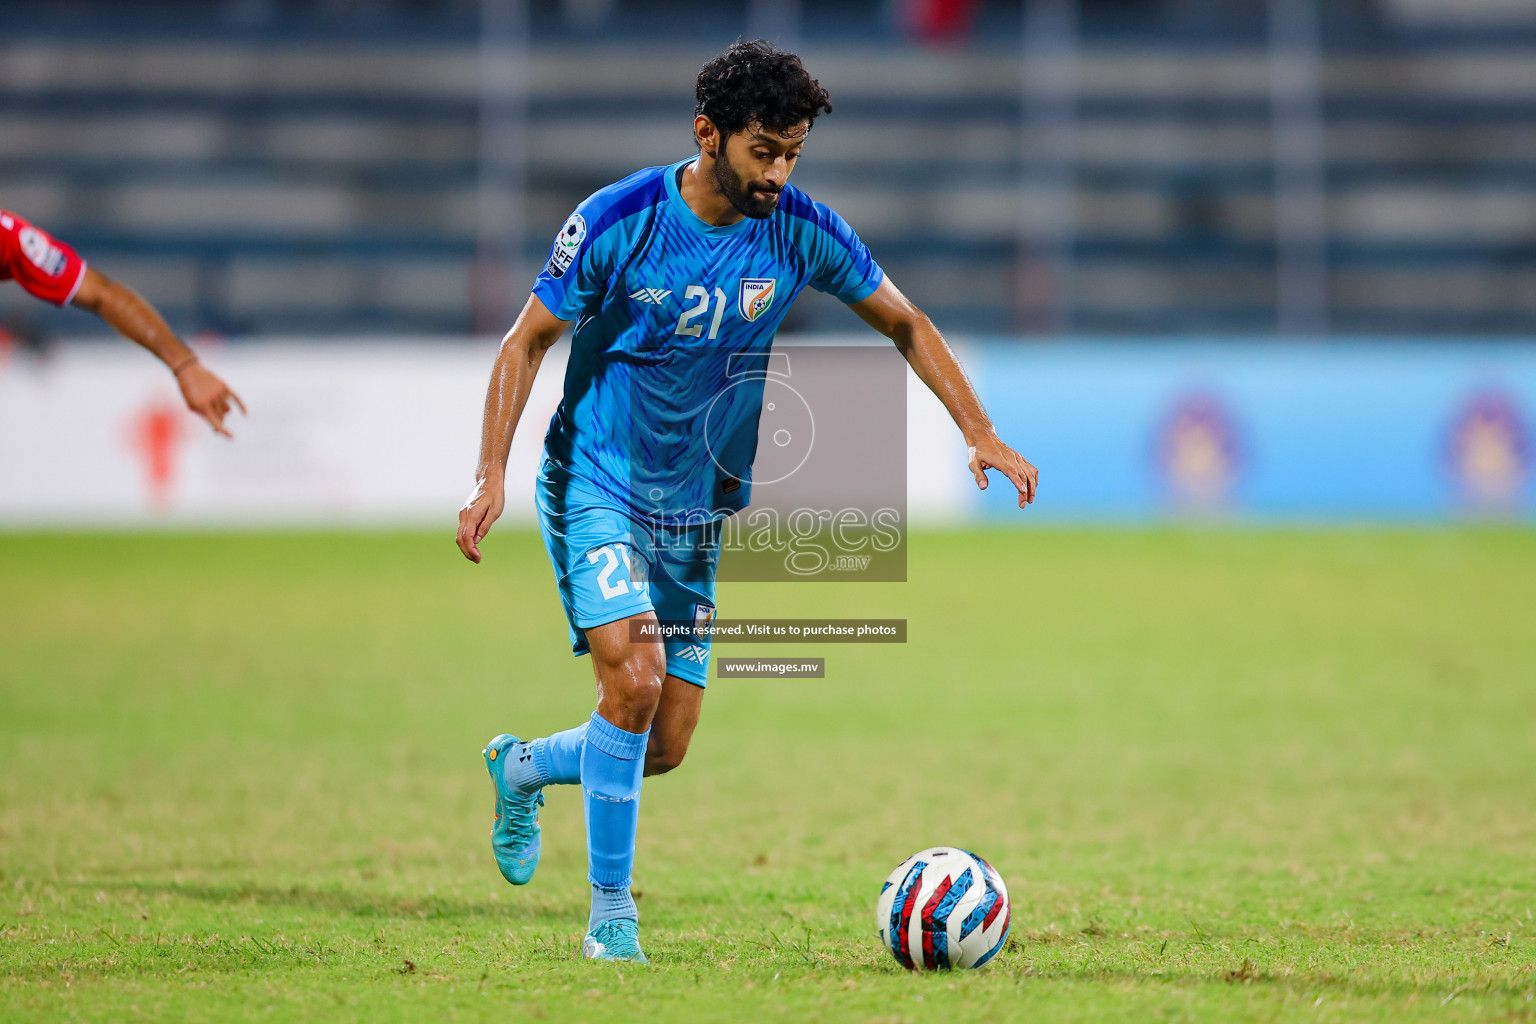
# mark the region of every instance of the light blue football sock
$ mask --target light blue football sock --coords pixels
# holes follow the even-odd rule
[[[628,918],[638,921],[638,912],[629,886],[619,889],[608,889],[593,885],[592,890],[591,910],[589,916],[588,933],[604,921]]]
[[[581,780],[581,759],[589,724],[584,722],[577,727],[554,734],[537,744],[534,752],[535,760],[541,764],[541,770],[550,784],[579,784]]]
[[[529,793],[548,785],[573,785],[580,782],[580,757],[588,726],[585,722],[578,727],[516,745],[509,753],[503,769],[505,782],[511,787],[524,793]]]
[[[580,763],[588,841],[589,879],[594,888],[589,930],[605,920],[638,917],[630,892],[644,760],[649,731],[634,734],[614,726],[594,711],[581,752]]]

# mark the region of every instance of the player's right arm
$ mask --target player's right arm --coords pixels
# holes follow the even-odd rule
[[[155,355],[172,371],[188,408],[205,419],[216,433],[228,438],[233,436],[224,424],[232,406],[238,406],[243,415],[246,411],[242,401],[224,381],[201,364],[197,355],[178,337],[155,307],[129,287],[87,266],[70,303],[95,314],[125,337],[137,343]]]
[[[513,436],[545,353],[558,339],[569,324],[553,315],[536,294],[530,296],[513,327],[503,339],[492,373],[485,404],[481,444],[474,488],[460,512],[456,541],[464,556],[476,564],[482,560],[479,545],[504,509],[505,469]]]
[[[131,289],[88,266],[73,249],[11,211],[0,209],[0,279],[12,278],[32,296],[60,307],[71,304],[94,313],[115,329],[159,357],[174,374],[189,409],[205,418],[217,433],[230,437],[223,423],[233,404],[245,412],[242,402],[226,384],[200,364],[196,355],[178,338],[155,308]]]
[[[552,244],[548,263],[536,279],[532,292],[512,329],[502,341],[487,395],[476,484],[460,513],[456,542],[466,558],[478,564],[482,559],[479,544],[504,509],[504,473],[512,439],[545,352],[557,341],[567,326],[599,303],[625,244],[626,232],[614,229],[621,219],[608,214],[615,202],[655,181],[657,169],[648,169],[588,197],[565,221]]]

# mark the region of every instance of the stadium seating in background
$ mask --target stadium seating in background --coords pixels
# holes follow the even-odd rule
[[[186,330],[225,333],[470,332],[475,244],[479,82],[473,33],[343,39],[231,31],[115,38],[44,28],[0,37],[0,200],[75,243],[102,267],[134,283]],[[1329,47],[1324,66],[1332,320],[1337,333],[1532,333],[1536,324],[1536,45],[1486,35],[1439,43]],[[1275,327],[1268,66],[1257,42],[1200,42],[1150,33],[1082,42],[1070,326],[1079,333],[1246,333]],[[810,66],[835,94],[836,113],[817,129],[795,181],[849,218],[900,284],[944,324],[975,333],[1009,332],[1019,327],[1018,223],[1041,197],[1020,169],[1020,68],[1016,40],[981,32],[965,47],[909,50],[810,35],[803,48]],[[527,269],[577,200],[633,168],[687,155],[693,71],[725,38],[702,32],[640,48],[601,34],[586,45],[535,36],[531,68]],[[791,328],[844,330],[855,323],[832,303],[812,299],[796,310]],[[90,330],[89,320],[52,319],[55,330]],[[0,294],[0,314],[22,304],[13,289]]]

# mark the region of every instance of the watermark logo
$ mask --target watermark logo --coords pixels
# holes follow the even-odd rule
[[[811,456],[816,434],[815,415],[807,398],[789,382],[792,367],[788,353],[766,353],[758,355],[731,356],[728,361],[728,385],[712,400],[704,423],[704,437],[712,461],[723,476],[726,493],[732,493],[743,481],[761,485],[781,483],[802,468]],[[742,427],[751,427],[747,421],[754,403],[758,407],[755,456],[744,460]]]
[[[721,658],[717,663],[717,678],[826,678],[825,658]]]
[[[885,346],[774,343],[773,347],[699,346],[688,349],[687,362],[660,360],[652,376],[666,379],[666,388],[637,373],[630,378],[632,421],[647,426],[633,441],[628,491],[644,504],[635,526],[666,560],[673,579],[694,569],[731,581],[809,580],[894,581],[906,579],[906,364]],[[771,301],[771,279],[759,279],[758,300]]]

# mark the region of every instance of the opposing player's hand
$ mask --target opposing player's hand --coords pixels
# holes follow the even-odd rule
[[[504,482],[498,477],[479,480],[460,512],[456,543],[466,558],[477,564],[481,562],[482,556],[478,546],[504,509]]]
[[[1037,468],[994,435],[968,448],[968,464],[980,489],[985,490],[988,486],[986,470],[995,469],[1003,473],[1018,490],[1018,507],[1023,508],[1034,500],[1039,475]]]
[[[233,436],[223,422],[233,406],[238,407],[243,416],[247,411],[238,395],[224,382],[200,363],[194,363],[181,371],[177,376],[181,392],[188,408],[206,420],[216,433],[232,440]]]

